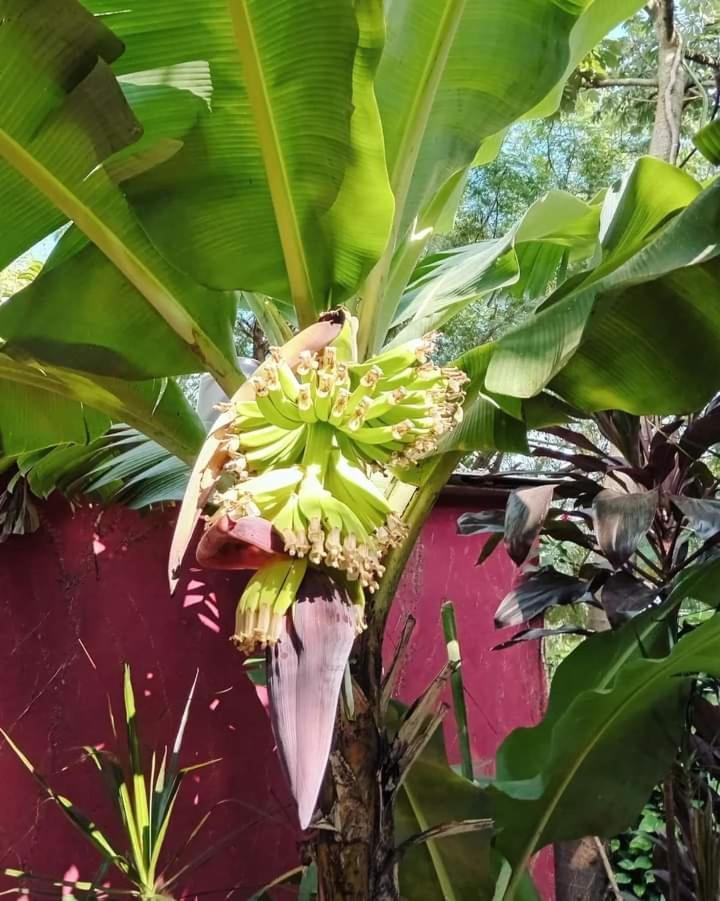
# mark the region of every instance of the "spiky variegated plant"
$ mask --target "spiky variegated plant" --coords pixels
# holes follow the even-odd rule
[[[9,735],[1,728],[0,735],[24,766],[33,776],[45,795],[98,852],[102,862],[93,880],[68,881],[67,877],[55,879],[39,874],[32,869],[4,868],[1,872],[15,882],[16,888],[5,890],[3,894],[17,893],[23,898],[35,895],[73,894],[88,899],[133,897],[143,901],[172,901],[179,882],[195,866],[205,861],[237,834],[225,836],[211,848],[192,854],[184,861],[164,853],[168,830],[179,791],[187,774],[219,762],[215,760],[180,766],[180,754],[197,681],[197,674],[190,689],[170,752],[167,745],[161,753],[153,752],[149,773],[143,761],[135,698],[129,665],[125,665],[123,682],[124,716],[127,734],[125,762],[104,747],[87,746],[84,750],[87,759],[93,763],[103,778],[112,806],[118,817],[116,835],[110,836],[66,797],[56,792]],[[202,830],[210,816],[209,812],[203,815],[184,845],[184,852]],[[118,888],[110,884],[107,877],[114,870],[124,885]],[[110,722],[115,735],[115,720],[110,709]],[[123,887],[128,882],[133,888]]]

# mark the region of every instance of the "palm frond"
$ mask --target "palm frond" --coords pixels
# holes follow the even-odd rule
[[[189,467],[163,447],[134,429],[124,425],[115,425],[100,437],[85,445],[60,445],[46,451],[20,457],[17,462],[18,467],[32,493],[41,498],[46,498],[57,490],[73,502],[87,496],[104,504],[119,503],[133,509],[138,509],[156,504],[181,500],[189,477]]]

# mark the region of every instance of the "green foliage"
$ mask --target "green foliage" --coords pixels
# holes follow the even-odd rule
[[[0,259],[10,260],[70,218],[98,250],[83,245],[72,232],[62,242],[74,242],[75,254],[68,261],[68,278],[58,292],[58,267],[44,273],[25,291],[36,299],[27,310],[26,330],[17,311],[19,294],[0,309],[2,337],[34,346],[48,337],[37,332],[52,314],[53,339],[42,353],[33,347],[32,356],[107,376],[136,378],[171,375],[197,368],[197,358],[216,368],[221,379],[230,378],[233,366],[226,359],[234,306],[217,298],[210,302],[204,289],[189,282],[160,255],[128,207],[113,170],[101,165],[139,139],[143,129],[108,65],[124,51],[122,42],[75,0],[64,0],[60,11],[52,3],[22,4],[25,8],[3,18],[2,113],[0,120],[0,185],[16,201],[5,206],[7,219]],[[68,282],[78,294],[78,318],[63,315]],[[124,316],[102,315],[111,295]],[[132,351],[151,339],[144,358],[133,360]],[[161,96],[154,113],[163,116],[170,99]],[[87,318],[93,310],[93,344],[88,343]],[[167,371],[152,370],[154,357],[163,361]],[[57,346],[68,343],[67,353],[57,353]],[[22,201],[26,194],[33,199],[29,208]],[[109,268],[98,270],[98,261]],[[127,330],[132,322],[132,340]]]
[[[648,901],[662,901],[663,897],[654,872],[652,859],[655,843],[665,830],[665,823],[662,817],[659,794],[656,790],[645,806],[638,822],[633,829],[610,840],[608,845],[617,883],[623,891],[631,892],[634,897]]]
[[[555,282],[560,268],[589,259],[595,251],[599,226],[600,205],[583,202],[564,192],[555,191],[533,203],[506,234],[498,239],[480,242],[423,258],[402,297],[392,327],[401,329],[388,344],[395,346],[440,327],[463,312],[468,304],[485,295],[494,294],[506,289],[516,295],[543,296],[547,286]]]
[[[121,503],[132,509],[137,509],[154,504],[181,500],[188,480],[189,466],[170,454],[160,445],[130,428],[115,427],[87,444],[66,444],[19,457],[17,465],[29,488],[37,497],[46,498],[56,490],[73,500],[89,497],[104,504]]]
[[[713,648],[720,633],[720,618],[715,616],[669,649],[668,623],[662,613],[651,609],[619,630],[590,637],[560,665],[553,681],[546,715],[538,726],[512,732],[498,751],[497,780],[490,789],[496,822],[502,829],[497,844],[516,872],[506,898],[513,898],[513,885],[535,851],[551,842],[589,835],[612,836],[632,823],[656,783],[672,765],[683,726],[689,673],[719,671]],[[713,598],[719,565],[715,562],[696,570],[678,584],[669,602],[671,608],[689,594],[703,593]]]
[[[565,93],[565,109],[570,114],[587,105],[592,109],[594,119],[603,124],[606,134],[618,145],[632,148],[635,156],[647,151],[655,113],[657,96],[653,82],[657,73],[657,43],[653,19],[647,10],[643,10],[625,23],[623,27],[601,41],[574,74]],[[714,69],[688,57],[706,54],[711,59],[717,56],[718,44],[717,8],[714,0],[675,0],[674,5],[674,22],[687,52],[684,67],[687,83],[680,133],[681,143],[680,161],[694,176],[702,179],[711,174],[701,158],[693,154],[692,135],[712,117],[714,106]]]
[[[566,190],[588,201],[604,191],[648,149],[657,98],[652,84],[657,68],[656,38],[652,19],[642,11],[604,39],[582,60],[566,84],[559,113],[547,119],[519,124],[510,131],[496,160],[471,171],[454,226],[445,237],[433,239],[433,248],[445,248],[493,238],[505,233],[532,203],[549,190]],[[538,297],[519,302],[505,293],[485,303],[476,303],[444,329],[449,360],[484,341],[494,340],[527,317]],[[714,108],[713,69],[687,60],[689,84],[681,127],[681,160],[685,169],[702,182],[715,173],[692,148],[693,135],[711,118]],[[718,22],[713,0],[677,0],[674,5],[676,20],[688,51],[715,57],[718,53]],[[645,79],[645,86],[622,83],[627,79]],[[716,124],[708,126],[708,137],[712,137]]]
[[[718,244],[708,244],[707,237],[720,195],[720,187],[712,185],[702,193],[698,184],[672,167],[646,157],[636,165],[619,190],[608,195],[603,210],[602,259],[598,266],[573,278],[551,295],[528,322],[500,340],[489,367],[486,382],[489,390],[529,398],[548,385],[573,404],[587,410],[616,408],[638,413],[675,413],[699,408],[717,389],[715,350],[720,346],[715,333],[720,327],[711,298]],[[659,296],[663,298],[663,317],[653,314]],[[656,364],[659,353],[667,363],[659,373]],[[699,358],[697,339],[708,337]],[[709,363],[698,367],[698,359]]]
[[[20,462],[41,493],[61,483],[140,504],[178,490],[185,472],[159,445],[186,463],[196,455],[203,427],[181,398],[175,377],[206,370],[230,393],[242,383],[231,333],[239,299],[279,338],[339,303],[358,313],[361,360],[393,342],[451,322],[482,303],[484,344],[459,331],[446,337],[445,355],[461,348],[471,382],[465,422],[442,450],[526,450],[526,427],[562,423],[578,409],[663,414],[700,408],[718,388],[717,244],[707,244],[718,217],[719,189],[646,159],[602,199],[594,195],[623,171],[640,135],[616,143],[598,121],[592,99],[575,101],[583,127],[576,136],[562,117],[512,137],[503,162],[472,176],[456,234],[466,246],[422,257],[434,234],[448,230],[471,167],[494,160],[507,129],[519,119],[548,116],[619,64],[636,35],[636,22],[587,57],[599,40],[642,6],[640,0],[493,0],[445,3],[396,0],[385,9],[380,0],[210,1],[190,13],[176,0],[131,7],[119,0],[0,2],[0,186],[4,215],[0,266],[72,220],[40,276],[0,306],[0,381],[20,388],[0,405],[1,452],[5,458],[58,447]],[[487,791],[451,772],[433,744],[407,775],[398,810],[401,841],[446,818],[476,818],[492,798],[498,826],[494,853],[479,836],[452,836],[404,849],[418,867],[417,894],[492,892],[496,875],[507,898],[518,897],[530,855],[549,841],[620,828],[630,821],[672,755],[688,673],[717,667],[710,650],[719,633],[715,616],[669,650],[668,624],[652,612],[607,636],[595,636],[571,654],[558,670],[547,716],[538,727],[511,734],[499,753],[497,783]],[[171,805],[164,780],[142,775],[129,675],[126,700],[132,773],[128,778],[96,752],[90,756],[114,778],[132,854],[123,857],[71,810],[108,862],[124,868],[148,896],[156,891],[157,859]],[[436,479],[429,479],[409,520],[416,532]],[[389,563],[378,607],[402,565],[403,546]],[[148,440],[116,432],[99,439],[110,421],[140,429]],[[481,198],[487,205],[477,226],[469,217]],[[525,326],[505,331],[540,302]],[[498,851],[515,869],[509,878]]]
[[[3,85],[9,99],[0,118],[0,181],[6,218],[0,261],[10,261],[69,220],[73,221],[39,277],[0,308],[0,334],[13,365],[53,371],[52,391],[77,401],[78,378],[147,380],[207,369],[230,391],[242,382],[234,360],[231,329],[238,292],[262,291],[303,325],[330,305],[361,302],[360,349],[382,345],[407,282],[430,235],[453,215],[466,172],[476,158],[491,159],[506,128],[520,117],[552,114],[560,100],[562,83],[599,38],[637,8],[638,0],[560,4],[550,0],[534,0],[518,18],[504,4],[392,5],[385,23],[381,2],[315,2],[312,11],[287,2],[273,17],[255,0],[206,4],[190,22],[170,0],[154,5],[151,15],[123,6],[62,0],[63,15],[48,16],[48,5],[21,3],[3,20]],[[126,396],[122,411],[84,391],[81,401],[144,431],[181,456],[192,456],[186,440],[148,422],[138,397]],[[78,441],[78,423],[56,424],[57,440]],[[97,62],[91,77],[75,64],[83,53]],[[522,52],[525,70],[521,83],[515,77],[515,54]],[[435,318],[419,310],[418,330],[432,325]],[[28,59],[45,60],[38,73],[28,73]],[[483,66],[467,65],[486,44]],[[72,285],[73,316],[66,315],[65,299]],[[283,88],[288,70],[293,69],[293,92]],[[421,237],[408,228],[417,214]],[[21,447],[42,446],[37,436]],[[15,369],[15,382],[31,377]]]
[[[437,731],[420,757],[411,767],[398,798],[396,812],[396,841],[400,844],[434,826],[450,822],[489,816],[489,803],[482,789],[453,771],[448,765],[441,731]],[[407,847],[400,870],[401,894],[412,901],[431,901],[439,897],[460,900],[473,891],[481,898],[492,898],[494,878],[491,868],[490,827],[483,832],[440,838]]]

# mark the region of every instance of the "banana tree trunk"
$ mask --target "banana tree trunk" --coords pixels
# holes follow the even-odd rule
[[[389,554],[380,589],[374,596],[369,612],[368,629],[357,642],[353,668],[354,690],[354,709],[350,716],[340,707],[334,748],[331,754],[321,805],[327,819],[327,829],[319,830],[309,850],[317,865],[320,901],[399,901],[395,847],[393,794],[388,785],[397,775],[384,730],[384,714],[388,697],[392,695],[391,665],[384,685],[382,667],[382,644],[387,615],[402,575],[418,536],[438,497],[460,458],[459,453],[448,453],[441,457],[405,513],[409,536]],[[407,642],[401,641],[395,656],[401,655]]]
[[[394,865],[394,835],[392,807],[384,783],[383,755],[385,742],[379,728],[381,663],[379,630],[371,623],[360,644],[356,667],[352,712],[341,708],[338,717],[335,746],[331,754],[321,806],[327,813],[327,828],[319,830],[311,851],[318,868],[319,898],[324,901],[395,901],[399,898]]]

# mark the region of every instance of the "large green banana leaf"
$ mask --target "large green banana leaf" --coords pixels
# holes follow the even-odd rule
[[[492,292],[513,286],[529,289],[534,297],[543,297],[547,287],[556,276],[561,263],[576,263],[589,259],[597,247],[600,223],[600,204],[582,201],[563,191],[553,191],[534,203],[508,233],[500,238],[462,247],[424,259],[417,268],[410,285],[403,295],[392,324],[393,328],[402,327],[387,345],[394,346],[442,327],[458,315],[471,303]],[[540,248],[551,253],[538,252]]]
[[[83,373],[58,367],[39,367],[15,360],[0,353],[0,456],[7,457],[67,442],[83,444],[105,430],[110,421],[126,422],[155,440],[173,454],[187,461],[193,460],[204,438],[204,428],[175,383],[166,379],[138,382],[107,378],[89,378]]]
[[[533,110],[545,116],[557,109],[564,81],[584,55],[611,29],[635,13],[642,5],[632,0],[489,0],[482,3],[453,0],[443,4],[428,0],[396,0],[388,5],[388,39],[378,75],[377,89],[384,126],[389,170],[398,205],[400,232],[404,234],[420,211],[455,172],[469,168],[483,142]]]
[[[700,408],[718,389],[720,366],[720,231],[720,183],[714,182],[704,190],[686,174],[655,159],[641,159],[618,191],[609,193],[603,212],[602,258],[597,266],[568,280],[523,325],[500,340],[490,362],[485,383],[489,391],[529,398],[548,386],[576,406],[588,410],[615,408],[638,414],[676,413]]]
[[[115,282],[125,292],[107,291],[97,281],[91,286],[104,307],[92,330],[98,337],[91,371],[139,378],[208,368],[229,388],[243,381],[235,371],[231,329],[233,308],[168,264],[151,243],[112,176],[125,180],[132,169],[127,152],[120,159],[120,167],[106,169],[102,163],[141,137],[142,129],[108,66],[123,48],[115,36],[75,0],[4,0],[0,6],[0,194],[8,193],[12,205],[3,204],[3,235],[10,235],[11,250],[18,250],[17,233],[25,242],[39,237],[40,224],[51,229],[57,225],[57,213],[48,210],[48,202],[92,241]],[[173,359],[173,368],[154,372],[149,354],[145,371],[138,373],[133,365],[122,371],[128,345],[122,330],[132,320],[137,335],[152,336]],[[44,327],[50,334],[68,321],[67,293],[84,282],[76,270],[66,280]],[[166,111],[170,88],[143,107],[161,117],[162,125],[149,127],[150,134],[164,131],[173,119]],[[64,357],[50,362],[86,366],[86,360],[75,361],[72,340]],[[153,85],[134,85],[134,96],[153,95]],[[18,195],[18,176],[27,185],[28,207]],[[33,291],[54,289],[43,279]],[[21,300],[5,305],[16,309],[25,302]],[[148,146],[140,149],[148,166]],[[120,336],[113,329],[124,319]],[[89,333],[85,333],[85,345],[93,343]]]
[[[441,443],[439,450],[443,452],[458,450],[466,452],[481,450],[525,453],[529,452],[526,434],[527,429],[520,405],[509,414],[493,397],[485,392],[484,386],[487,370],[495,348],[494,344],[486,344],[474,349],[458,359],[457,364],[471,379],[467,386],[468,401],[465,406],[463,420]]]
[[[523,116],[551,114],[558,106],[564,81],[580,60],[610,30],[637,11],[643,4],[630,0],[450,0],[393,0],[388,7],[388,36],[376,83],[384,129],[390,178],[396,200],[395,241],[388,247],[380,268],[362,289],[360,348],[374,352],[382,346],[404,288],[402,272],[409,274],[433,231],[458,204],[465,174],[485,143],[488,147],[481,162],[488,162],[499,149],[504,130]]]
[[[126,42],[126,52],[114,65],[116,72],[125,74],[156,67],[173,67],[199,58],[208,62],[212,84],[212,106],[174,159],[126,185],[127,195],[153,240],[168,258],[205,284],[228,290],[252,290],[294,300],[300,321],[305,323],[355,289],[386,243],[393,206],[385,164],[380,121],[373,90],[373,78],[384,40],[382,0],[310,0],[302,4],[283,2],[270,5],[260,0],[210,0],[191,10],[178,0],[158,0],[151,5],[133,5],[114,0],[89,0],[91,11],[108,15],[114,31]]]

